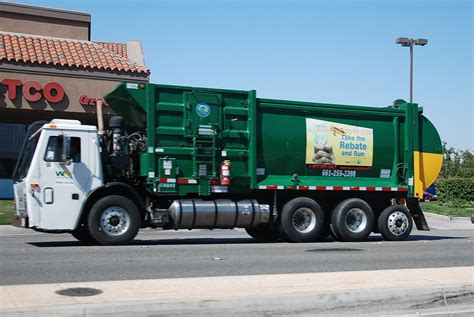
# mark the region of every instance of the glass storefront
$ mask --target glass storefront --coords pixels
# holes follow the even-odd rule
[[[11,178],[23,141],[27,131],[28,126],[27,124],[7,123],[0,123],[0,199],[8,199],[13,198],[13,182]]]

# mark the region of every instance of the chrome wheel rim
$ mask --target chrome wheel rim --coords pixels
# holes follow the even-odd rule
[[[346,228],[350,231],[354,233],[358,233],[363,231],[367,226],[368,220],[367,221],[367,216],[363,210],[359,208],[351,208],[347,213],[345,219]]]
[[[126,210],[121,207],[115,206],[114,207],[110,207],[106,209],[101,213],[100,220],[100,227],[102,231],[106,234],[110,236],[117,236],[121,235],[127,231],[130,226],[130,219],[129,215]]]
[[[295,230],[301,233],[306,233],[310,232],[315,228],[316,224],[316,216],[314,212],[314,211],[309,208],[304,207],[298,209],[293,213],[292,220],[292,224]]]
[[[397,211],[390,214],[387,221],[388,228],[391,233],[398,236],[402,235],[407,232],[408,228],[409,224],[408,226],[409,221],[407,216],[402,212],[398,211]]]

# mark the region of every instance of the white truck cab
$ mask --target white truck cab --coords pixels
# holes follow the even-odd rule
[[[25,142],[14,176],[14,187],[17,225],[45,231],[65,231],[75,229],[79,224],[80,212],[88,194],[98,187],[103,186],[103,175],[98,134],[96,126],[82,125],[78,120],[63,120],[55,119],[45,124],[30,136]]]

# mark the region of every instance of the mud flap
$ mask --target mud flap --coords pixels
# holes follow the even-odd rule
[[[412,216],[418,230],[423,231],[430,231],[430,229],[427,222],[425,218],[422,210],[419,204],[418,198],[412,197],[406,199],[407,206]]]
[[[28,228],[29,226],[28,221],[28,217],[24,217],[16,215],[14,215],[12,219],[12,226],[24,228]]]

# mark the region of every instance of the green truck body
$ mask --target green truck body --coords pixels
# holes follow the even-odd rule
[[[257,98],[255,90],[247,91],[202,88],[149,84],[140,84],[123,83],[105,98],[113,110],[124,118],[129,133],[136,131],[147,131],[147,151],[140,156],[140,176],[146,179],[146,190],[153,195],[169,195],[184,196],[190,193],[208,197],[214,193],[243,194],[260,190],[307,191],[343,191],[396,192],[398,196],[422,198],[423,190],[433,182],[439,171],[442,154],[442,146],[439,135],[431,122],[423,116],[421,107],[398,100],[394,105],[380,108],[277,100]],[[220,166],[225,160],[230,162],[230,185],[220,186]]]

